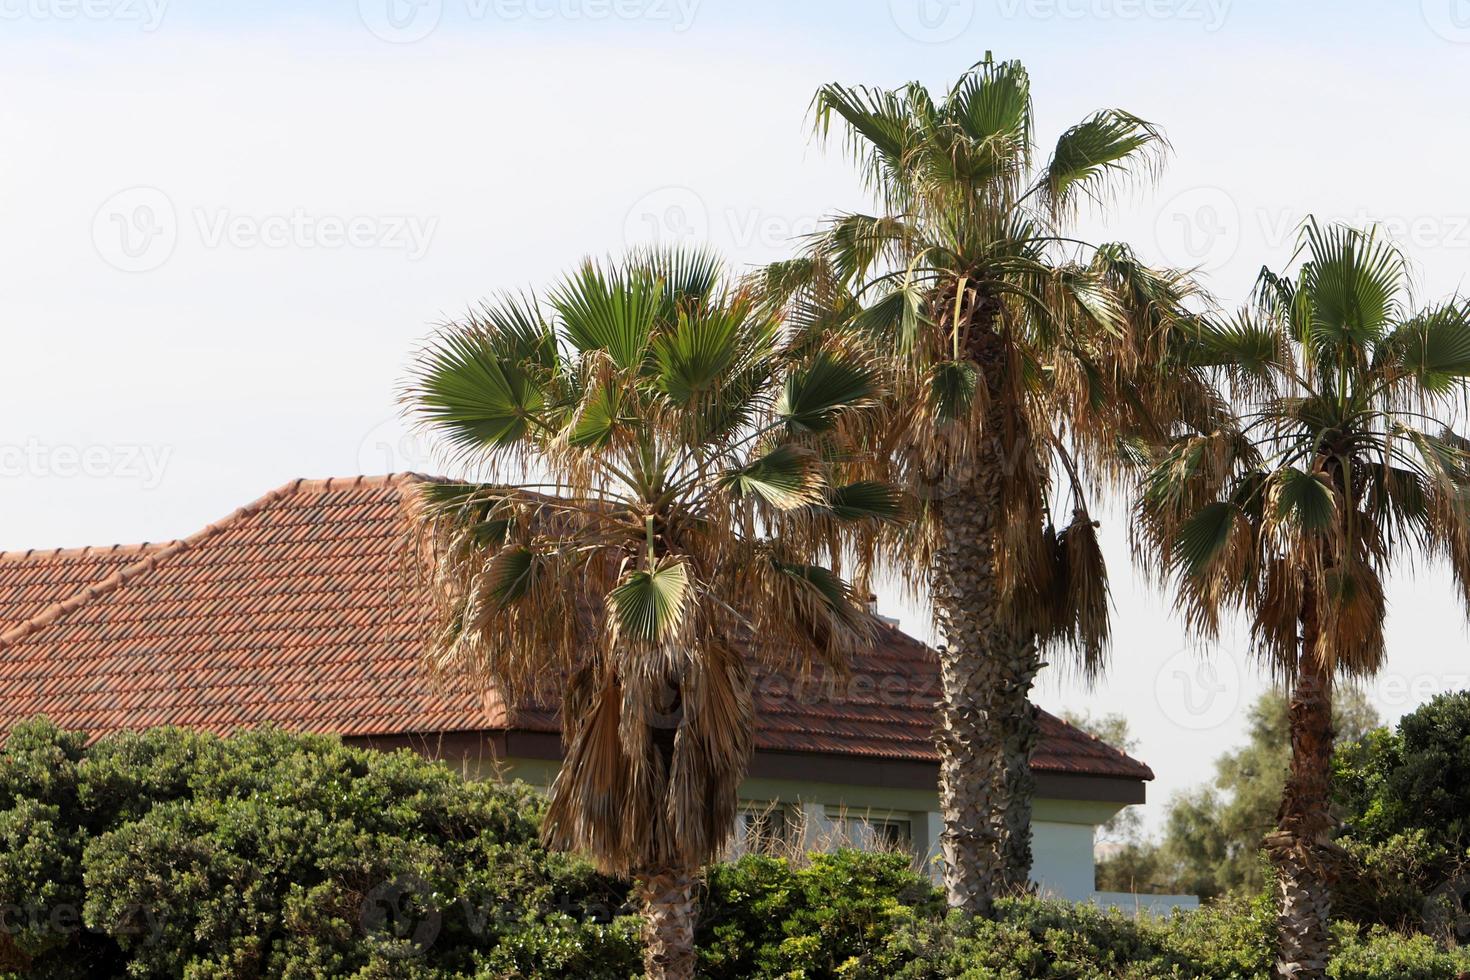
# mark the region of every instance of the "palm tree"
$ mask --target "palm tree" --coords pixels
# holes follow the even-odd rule
[[[430,657],[433,667],[486,683],[507,705],[559,704],[566,757],[552,788],[543,833],[550,847],[587,851],[604,871],[632,877],[645,909],[646,963],[649,977],[692,977],[697,875],[728,838],[753,739],[748,656],[779,667],[841,669],[850,650],[871,640],[872,619],[858,592],[836,571],[847,526],[898,518],[899,495],[872,481],[840,484],[844,445],[874,401],[874,374],[861,359],[830,345],[792,344],[781,324],[740,289],[726,286],[718,260],[700,252],[650,252],[619,262],[586,264],[555,286],[546,301],[510,296],[446,328],[422,354],[406,393],[412,413],[490,482],[433,485],[423,512],[437,601]]]
[[[1413,553],[1447,559],[1463,591],[1470,598],[1470,447],[1441,419],[1470,392],[1470,310],[1460,302],[1411,310],[1405,261],[1395,246],[1370,233],[1308,222],[1303,228],[1295,279],[1262,271],[1252,310],[1199,332],[1188,361],[1216,368],[1243,405],[1239,429],[1203,430],[1184,435],[1156,457],[1139,501],[1136,544],[1156,556],[1178,587],[1177,601],[1194,628],[1213,634],[1223,608],[1237,607],[1249,614],[1255,646],[1274,674],[1292,686],[1289,713],[1291,760],[1275,829],[1264,842],[1278,878],[1278,972],[1291,977],[1325,977],[1334,859],[1329,801],[1333,678],[1369,675],[1380,669],[1384,654],[1384,573]]]
[[[938,100],[916,82],[895,91],[827,84],[813,100],[818,134],[825,137],[835,114],[847,125],[847,144],[884,213],[839,215],[800,257],[765,269],[762,285],[805,331],[855,334],[879,358],[889,396],[875,458],[888,467],[877,475],[914,491],[921,501],[914,526],[888,537],[888,556],[913,587],[930,595],[940,633],[943,694],[936,740],[941,762],[944,872],[950,904],[985,914],[999,894],[1027,887],[1031,862],[1032,759],[1039,724],[1028,694],[1047,650],[1074,651],[1088,676],[1101,669],[1109,632],[1106,574],[1087,500],[1098,479],[1119,474],[1118,436],[1125,432],[1168,433],[1166,419],[1211,409],[1187,384],[1137,383],[1159,360],[1154,349],[1171,331],[1191,290],[1183,276],[1147,270],[1125,245],[1090,248],[1066,236],[1064,228],[1082,201],[1102,201],[1118,179],[1156,170],[1167,144],[1154,126],[1124,111],[1102,111],[1062,133],[1045,165],[1035,169],[1029,78],[1019,62],[995,62],[987,55]],[[1070,492],[1070,504],[1053,514],[1052,481],[1057,474]]]

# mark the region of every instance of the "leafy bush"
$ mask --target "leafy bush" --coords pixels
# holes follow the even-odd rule
[[[542,800],[528,788],[469,781],[408,751],[388,754],[349,747],[334,739],[260,731],[225,740],[169,729],[106,739],[84,753],[78,738],[39,722],[15,730],[0,757],[0,905],[25,911],[6,923],[8,966],[35,977],[130,976],[245,977],[629,977],[640,965],[636,920],[626,916],[627,889],[596,874],[580,860],[543,851],[536,839]]]
[[[627,889],[574,857],[548,853],[537,842],[542,800],[526,787],[473,782],[408,752],[385,754],[343,746],[339,740],[262,731],[223,740],[169,729],[109,738],[87,749],[78,737],[38,722],[13,731],[0,757],[0,975],[33,977],[354,978],[358,980],[629,978],[641,969],[637,920],[629,915]],[[1031,899],[1003,901],[993,923],[946,913],[941,895],[899,855],[842,851],[800,863],[757,855],[709,869],[699,933],[702,974],[710,978],[843,978],[847,980],[1019,980],[1023,978],[1246,978],[1269,973],[1272,911],[1266,898],[1226,902],[1164,920]],[[1470,955],[1443,950],[1427,937],[1338,927],[1333,975],[1341,980],[1454,977],[1470,970]],[[1385,850],[1384,868],[1403,858]]]
[[[699,937],[702,975],[712,978],[780,978],[784,980],[1022,980],[1026,978],[1203,978],[1235,980],[1270,976],[1275,912],[1265,892],[1254,898],[1223,901],[1165,919],[1027,898],[999,902],[995,921],[973,920],[957,913],[946,916],[941,895],[910,869],[902,856],[848,852],[812,856],[809,866],[798,867],[783,859],[753,856],[711,869]],[[1455,978],[1470,968],[1470,954],[1443,951],[1425,936],[1407,938],[1383,929],[1361,936],[1347,925],[1335,934],[1338,961],[1331,974],[1340,980],[1389,980],[1401,977]]]

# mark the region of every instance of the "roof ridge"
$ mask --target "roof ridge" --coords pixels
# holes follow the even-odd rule
[[[38,558],[102,557],[130,553],[145,553],[163,548],[174,543],[177,539],[169,541],[103,545],[91,545],[76,547],[35,548],[0,551],[0,562],[9,561],[21,561]]]
[[[23,622],[0,634],[0,651],[61,619],[93,600],[123,587],[130,579],[150,571],[180,554],[193,548],[217,534],[285,498],[300,493],[322,493],[366,487],[391,487],[426,481],[432,479],[411,471],[373,476],[338,477],[313,480],[298,478],[276,488],[189,536],[141,553],[143,558],[86,587],[64,600],[51,604]]]

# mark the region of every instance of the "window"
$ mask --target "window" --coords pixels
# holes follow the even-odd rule
[[[779,852],[789,841],[792,825],[786,807],[778,802],[743,802],[737,811],[734,837],[731,848],[733,858],[748,853],[771,854]]]
[[[910,849],[912,842],[912,821],[907,813],[870,812],[858,813],[838,808],[828,808],[827,816],[839,838],[839,843],[866,850],[892,851]]]

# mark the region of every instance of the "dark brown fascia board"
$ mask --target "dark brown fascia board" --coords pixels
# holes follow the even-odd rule
[[[938,786],[938,767],[936,763],[902,760],[767,750],[757,750],[749,771],[751,777],[807,782],[855,785],[900,789],[929,790]],[[385,750],[404,747],[451,762],[489,761],[508,758],[559,760],[562,755],[560,736],[548,732],[502,731],[437,733],[354,738],[347,741]],[[1042,798],[1139,805],[1146,801],[1146,783],[1138,778],[1048,771],[1036,772],[1036,796]]]

